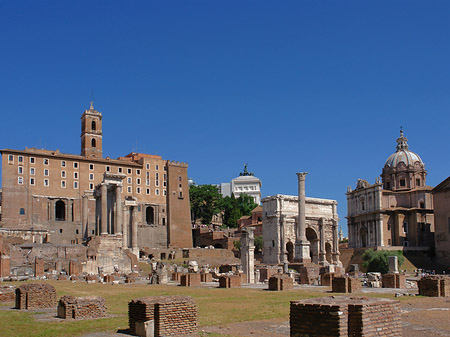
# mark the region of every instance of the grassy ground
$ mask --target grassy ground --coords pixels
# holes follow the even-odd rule
[[[84,296],[100,296],[106,299],[108,313],[114,316],[109,318],[92,320],[46,322],[37,320],[33,317],[37,313],[23,312],[12,310],[0,310],[0,336],[75,336],[90,332],[115,332],[120,329],[128,329],[127,305],[130,300],[141,297],[165,295],[187,295],[193,297],[198,307],[199,327],[245,321],[262,320],[274,318],[289,317],[289,301],[311,297],[328,296],[322,292],[297,290],[278,292],[270,292],[265,290],[241,288],[231,289],[207,288],[194,288],[174,286],[134,284],[113,285],[105,284],[87,284],[83,282],[73,283],[66,281],[45,281],[57,289],[57,299],[63,295]],[[7,306],[12,308],[12,303]],[[391,297],[389,294],[383,297]]]

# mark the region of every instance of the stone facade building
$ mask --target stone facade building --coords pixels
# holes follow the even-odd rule
[[[401,130],[400,136],[397,140],[396,152],[388,158],[382,170],[381,181],[377,178],[375,184],[369,184],[366,180],[358,179],[355,191],[348,187],[347,196],[348,212],[347,217],[349,241],[349,248],[355,248],[385,246],[430,246],[434,244],[434,221],[432,188],[426,185],[426,172],[424,163],[417,154],[409,150],[406,138]]]
[[[317,264],[326,265],[331,264],[340,265],[338,242],[338,226],[337,201],[333,200],[305,197],[299,190],[299,196],[282,195],[278,194],[264,198],[262,202],[263,211],[262,215],[263,237],[263,263],[272,264],[279,264],[297,261],[306,262],[310,261]],[[300,207],[302,203],[298,199],[304,199],[304,206]],[[306,236],[306,240],[301,237]]]
[[[435,228],[435,242],[436,254],[442,264],[450,267],[450,176],[433,189],[434,206]]]
[[[220,191],[223,196],[231,196],[232,193],[237,198],[242,194],[246,194],[252,196],[255,203],[259,205],[261,201],[261,180],[253,175],[253,173],[247,171],[247,164],[244,167],[244,172],[240,173],[239,177],[235,178],[229,183],[222,183],[220,186]]]
[[[189,192],[186,163],[164,160],[161,156],[138,153],[131,153],[118,159],[104,158],[102,150],[102,114],[90,106],[81,116],[81,155],[63,154],[58,151],[30,148],[24,150],[2,149],[2,212],[1,227],[12,230],[46,230],[45,241],[64,244],[81,242],[88,237],[102,234],[123,235],[124,247],[129,248],[143,247],[160,248],[171,246],[183,248],[192,247],[192,239],[190,219]]]

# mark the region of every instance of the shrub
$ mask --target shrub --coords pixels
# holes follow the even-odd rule
[[[392,251],[380,250],[375,251],[371,248],[365,251],[362,257],[364,261],[363,266],[368,272],[380,272],[383,274],[389,273],[389,256],[398,256],[398,263],[400,267],[403,263],[405,259],[402,251]]]

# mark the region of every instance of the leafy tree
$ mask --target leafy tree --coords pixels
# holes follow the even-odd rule
[[[253,197],[246,194],[242,194],[236,199],[233,193],[230,197],[226,197],[222,199],[222,208],[224,212],[223,220],[224,224],[230,227],[237,227],[237,221],[243,216],[251,214],[251,211],[258,205],[254,201]]]
[[[193,220],[201,219],[203,224],[210,224],[213,216],[221,211],[221,201],[222,197],[218,191],[217,187],[212,185],[202,185],[198,186],[194,185],[191,185],[189,190],[190,196],[191,212]]]
[[[389,273],[389,256],[398,256],[398,263],[400,267],[403,263],[405,258],[402,251],[394,251],[378,250],[376,251],[371,248],[365,251],[362,257],[364,261],[363,266],[369,272],[380,272],[383,274]]]
[[[255,236],[254,239],[255,249],[257,252],[261,252],[263,247],[263,237],[261,236]]]

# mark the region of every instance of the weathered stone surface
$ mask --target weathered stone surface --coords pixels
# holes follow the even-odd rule
[[[293,279],[287,275],[283,274],[274,274],[269,280],[268,285],[268,289],[271,290],[277,291],[288,290],[293,289]]]
[[[92,296],[93,297],[84,297],[62,296],[58,302],[57,315],[61,318],[66,319],[70,318],[75,319],[96,318],[105,317],[107,313],[106,302],[104,298]]]
[[[47,308],[56,306],[56,291],[54,287],[50,285],[46,284],[26,284],[21,286],[16,289],[15,306],[16,309],[24,309]]]
[[[418,281],[419,295],[425,296],[436,297],[450,297],[450,276],[436,275],[432,275],[424,277]]]
[[[4,285],[0,285],[0,302],[13,302],[15,299],[15,295],[16,287],[14,286]]]
[[[382,277],[382,287],[385,288],[402,288],[402,289],[406,288],[406,275],[397,273],[391,273],[387,274],[383,274]]]
[[[241,287],[241,277],[238,275],[227,275],[225,276],[221,276],[219,279],[219,287],[222,288],[230,288]]]
[[[199,273],[189,273],[187,274],[183,274],[180,279],[180,285],[183,286],[200,286],[201,281],[201,277]]]
[[[345,276],[335,276],[332,281],[332,291],[334,292],[345,293],[351,293],[355,292],[360,291],[362,287],[361,283],[359,279],[355,277]]]

